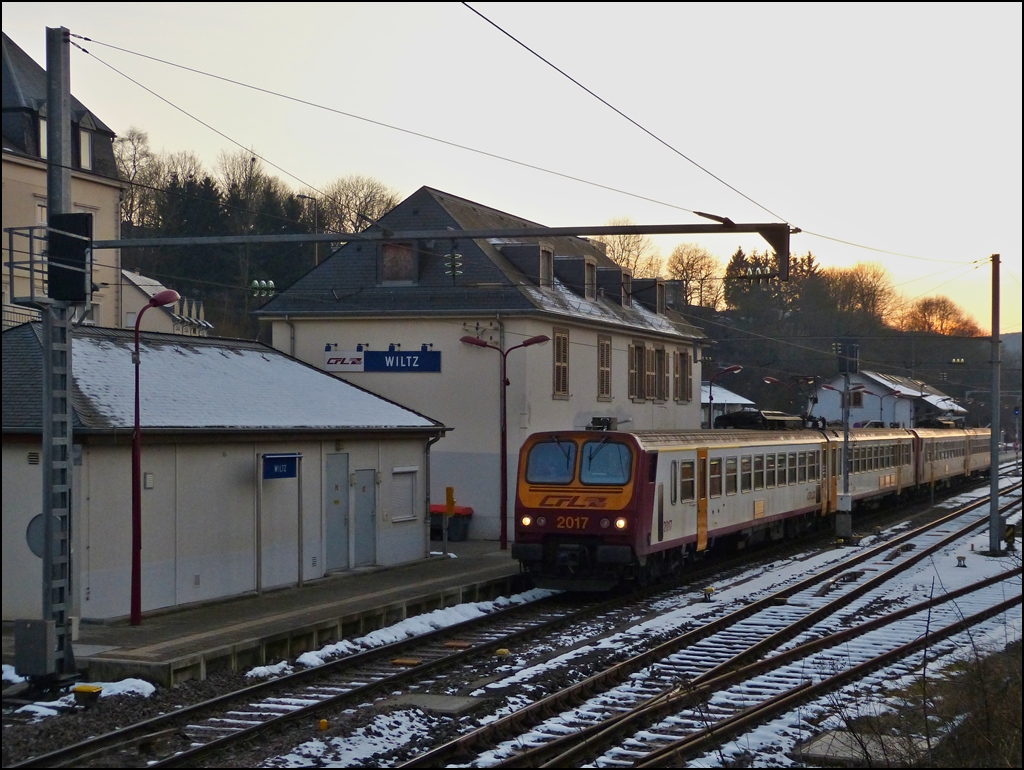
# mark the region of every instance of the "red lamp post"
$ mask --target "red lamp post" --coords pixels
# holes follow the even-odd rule
[[[507,439],[506,392],[509,381],[506,376],[507,356],[513,350],[547,342],[551,339],[545,335],[540,335],[529,338],[519,344],[504,350],[497,346],[489,344],[478,338],[466,335],[459,340],[468,345],[495,350],[501,355],[500,374],[501,389],[500,394],[500,540],[500,548],[506,551],[508,546],[507,497]]]
[[[718,372],[709,379],[709,429],[713,429],[714,425],[713,402],[713,385],[715,380],[719,377],[725,374],[736,373],[744,368],[740,365],[733,365]]]
[[[135,322],[133,362],[135,373],[134,427],[132,442],[132,546],[130,620],[131,625],[141,625],[141,550],[142,546],[141,525],[141,450],[142,433],[140,419],[140,359],[139,338],[140,326],[143,315],[149,308],[169,305],[179,301],[180,295],[175,291],[168,288],[155,294],[139,312]]]

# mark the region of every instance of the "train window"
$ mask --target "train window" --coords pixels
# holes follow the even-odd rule
[[[722,494],[722,458],[710,458],[710,467],[709,471],[710,485],[710,497],[720,497]]]
[[[765,488],[765,457],[762,455],[758,455],[753,458],[753,488],[757,491]]]
[[[752,458],[749,456],[742,456],[740,469],[741,473],[740,478],[741,492],[749,492],[752,488]]]
[[[811,462],[810,460],[809,479],[816,482],[820,477],[820,451],[815,451],[810,454]]]
[[[680,463],[680,501],[692,501],[694,498],[694,461],[690,460],[685,460]]]
[[[768,454],[765,459],[766,467],[765,476],[766,488],[774,488],[776,485],[776,458],[775,454]]]
[[[795,452],[793,453],[789,453],[788,467],[787,482],[789,484],[795,484],[797,480],[797,456]]]
[[[677,476],[678,461],[672,461],[670,467],[670,501],[672,505],[676,504],[678,495],[678,474]]]
[[[737,457],[731,457],[726,459],[726,494],[736,494],[737,490]]]
[[[699,458],[698,477],[698,492],[700,500],[706,500],[708,496],[708,464],[706,456]]]
[[[534,445],[529,452],[527,460],[526,479],[528,483],[545,484],[564,484],[569,483],[573,480],[575,469],[577,446],[573,441],[563,441],[556,440],[542,442]]]
[[[781,452],[778,456],[777,465],[777,483],[780,487],[786,485],[786,454]]]
[[[872,450],[872,467],[875,471],[881,468],[881,447],[875,446]]]
[[[623,485],[629,482],[631,476],[632,454],[628,445],[605,438],[599,441],[588,441],[583,446],[580,474],[580,482],[584,484],[599,485]],[[650,460],[652,466],[656,468],[657,455],[652,453]]]

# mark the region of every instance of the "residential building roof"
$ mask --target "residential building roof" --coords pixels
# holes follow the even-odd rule
[[[213,325],[205,320],[201,301],[188,299],[183,297],[169,306],[159,306],[159,310],[169,316],[174,323],[200,328],[204,334],[213,329]],[[122,280],[134,286],[145,295],[151,298],[167,287],[155,279],[143,275],[137,271],[122,269]]]
[[[446,429],[436,421],[291,358],[261,343],[239,340],[152,333],[140,334],[141,383],[140,394],[141,422],[147,432],[230,431],[393,431],[440,432]],[[74,430],[95,433],[133,430],[134,421],[133,331],[84,326],[75,330],[72,348]],[[3,433],[41,431],[41,330],[34,322],[3,331],[2,351]]]
[[[3,151],[40,159],[37,117],[46,117],[47,83],[46,70],[17,45],[7,34],[2,34],[2,119]],[[114,131],[72,94],[71,99],[72,124],[105,137],[105,141],[96,142],[92,149],[92,172],[106,177],[119,178],[112,148]]]
[[[395,315],[413,316],[499,312],[505,315],[543,314],[569,321],[587,321],[677,338],[702,339],[704,333],[673,311],[660,315],[649,301],[635,301],[624,307],[618,296],[605,296],[600,292],[588,300],[582,284],[573,281],[568,265],[586,260],[611,273],[620,269],[596,244],[584,238],[564,236],[539,239],[459,239],[459,231],[543,227],[537,223],[428,187],[423,187],[382,217],[379,224],[395,232],[451,230],[451,239],[420,240],[415,244],[418,262],[416,279],[399,286],[379,280],[379,246],[374,242],[351,242],[338,249],[326,260],[255,313],[266,318],[289,316],[349,317]],[[553,249],[554,279],[552,286],[541,286],[522,271],[506,252],[507,248],[539,243],[540,239]],[[453,276],[448,254],[458,254],[460,263]],[[621,279],[615,278],[616,293]]]
[[[954,399],[931,385],[920,380],[872,371],[862,370],[858,373],[866,379],[879,384],[887,391],[897,391],[901,396],[911,398],[919,398],[940,410],[952,413],[967,413],[967,410],[957,404]]]

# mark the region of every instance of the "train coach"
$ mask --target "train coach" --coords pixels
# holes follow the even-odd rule
[[[843,433],[831,429],[778,431],[732,430],[654,432],[577,431],[537,433],[528,438],[521,449],[515,505],[515,541],[511,552],[540,587],[601,591],[628,579],[643,583],[681,571],[686,563],[706,554],[719,541],[726,540],[736,548],[795,535],[823,522],[838,509],[842,480]],[[988,469],[987,430],[864,429],[850,432],[850,492],[853,507],[862,507],[892,496],[902,496],[984,472]]]

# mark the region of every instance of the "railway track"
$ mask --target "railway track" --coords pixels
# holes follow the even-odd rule
[[[846,607],[861,620],[892,613],[884,598],[885,584],[894,577],[988,523],[975,517],[951,531],[940,529],[987,503],[984,497],[924,527],[906,533],[875,548],[866,549],[853,558],[721,616],[563,690],[410,760],[402,767],[432,767],[451,762],[488,765],[539,766],[553,750],[558,758],[550,767],[575,763],[563,755],[563,745],[587,741],[607,727],[604,723],[664,698],[682,681],[691,687],[714,681],[761,658],[803,634],[835,621]],[[1001,494],[1009,494],[1021,488],[1018,483]],[[1003,507],[1020,506],[1019,498]],[[496,750],[490,750],[499,740],[504,741]]]
[[[410,686],[470,663],[471,659],[501,648],[524,644],[528,640],[596,617],[602,620],[595,625],[609,630],[647,614],[656,615],[667,601],[664,587],[658,592],[648,590],[639,597],[619,598],[581,608],[559,605],[558,599],[499,611],[480,619],[334,661],[316,669],[306,670],[201,703],[11,766],[16,767],[46,767],[112,763],[116,753],[137,757],[140,746],[150,752],[150,766],[183,766],[198,762],[210,762],[215,753],[300,720],[310,720],[317,712],[367,700],[377,693]],[[541,709],[523,708],[524,724],[537,723],[537,714],[560,705],[570,707],[592,693],[611,688],[629,676],[641,655],[631,659],[633,666],[615,666],[545,700]],[[834,580],[840,589],[845,587],[841,566],[818,574],[816,580]],[[689,582],[700,582],[711,569],[722,570],[722,562],[688,575]],[[908,533],[886,543],[884,548],[893,549],[915,533]],[[681,645],[691,644],[696,637],[712,630],[709,622]],[[799,591],[799,583],[767,601],[768,605],[780,603],[782,593]],[[441,747],[451,756],[465,756],[465,744],[454,751]],[[468,743],[480,743],[483,736],[479,735]],[[431,752],[420,758],[430,763]],[[939,521],[944,521],[961,514],[953,513]],[[165,759],[154,763],[152,754]],[[494,745],[493,737],[482,741]]]

